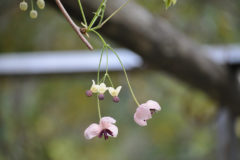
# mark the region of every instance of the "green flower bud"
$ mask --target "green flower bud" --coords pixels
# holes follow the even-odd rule
[[[43,0],[37,0],[37,5],[40,9],[44,9],[45,7],[45,1]]]
[[[23,1],[22,1],[19,6],[21,11],[26,11],[28,9],[28,5],[27,2]]]
[[[30,13],[30,18],[35,19],[37,18],[38,14],[36,10],[31,10]]]
[[[178,0],[163,0],[165,4],[166,9],[167,9],[171,6],[175,5],[177,1]]]

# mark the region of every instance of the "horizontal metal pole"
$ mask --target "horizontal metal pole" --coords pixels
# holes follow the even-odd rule
[[[7,75],[27,75],[48,74],[64,74],[68,73],[91,72],[96,72],[98,68],[99,60],[101,52],[100,49],[96,51],[65,51],[43,52],[38,52],[16,53],[0,54],[0,75],[2,76]],[[140,67],[143,63],[142,58],[129,50],[123,49],[117,49],[116,51],[119,55],[122,60],[124,65],[127,70]],[[115,55],[109,51],[109,71],[120,71],[122,68]],[[106,54],[104,54],[102,61],[101,70],[105,70],[106,66]]]

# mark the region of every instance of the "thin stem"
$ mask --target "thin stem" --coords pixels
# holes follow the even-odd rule
[[[125,77],[129,88],[133,98],[135,102],[138,106],[140,105],[133,91],[130,83],[128,77],[126,70],[120,58],[117,53],[112,49],[114,48],[112,48],[107,44],[103,38],[97,31],[93,30],[90,31],[92,31],[96,34],[97,34],[99,38],[100,38],[104,45],[104,47],[106,47],[110,49],[116,56],[120,63],[124,72]]]
[[[89,50],[93,50],[93,47],[92,46],[83,35],[80,30],[81,28],[75,24],[71,17],[70,17],[68,13],[65,9],[60,0],[56,0],[56,3],[63,14],[72,27],[78,35],[83,42],[89,49]]]
[[[99,83],[104,83],[105,82],[106,74],[101,78],[101,79]]]
[[[120,58],[116,52],[109,46],[108,46],[111,51],[115,54],[121,65],[124,72],[127,83],[131,93],[134,100],[138,106],[140,105],[133,91],[130,83],[128,77],[126,70]]]
[[[103,23],[93,28],[94,29],[99,29],[100,28],[108,21],[115,15],[124,7],[127,5],[130,0],[128,0],[116,10],[105,20],[104,19]]]
[[[33,11],[34,9],[33,0],[31,0],[31,5]]]
[[[106,48],[106,74],[108,74],[108,48]]]
[[[100,58],[99,63],[97,77],[97,84],[99,85],[100,70],[102,59],[103,54],[105,49],[105,47],[102,48],[104,49],[102,49]],[[97,94],[97,103],[98,111],[99,119],[101,119],[101,110],[100,106],[99,97],[98,99],[99,94]]]
[[[105,47],[108,47],[108,45],[100,34],[96,31],[92,29],[90,30],[95,33],[101,40]]]
[[[102,1],[94,16],[91,22],[90,23],[89,27],[88,25],[88,29],[89,31],[99,16],[102,10],[102,6],[105,5],[106,1],[107,0],[102,0]]]
[[[79,0],[78,1],[81,12],[83,20],[85,25],[87,26],[87,22],[86,19],[83,8],[82,7],[81,1]]]
[[[112,87],[114,88],[114,86],[109,74],[107,74],[107,77]]]
[[[102,49],[100,58],[99,63],[97,77],[97,84],[99,84],[100,73],[100,69],[103,55],[105,48],[104,46],[103,49]]]
[[[97,26],[101,25],[101,24],[103,20],[106,7],[106,4],[107,0],[105,2],[105,3],[102,4],[101,11],[100,20]]]
[[[98,96],[97,97],[97,102],[98,112],[99,118],[101,121],[101,113],[100,104]]]
[[[105,73],[100,82],[103,83],[105,83],[105,80],[107,75]]]

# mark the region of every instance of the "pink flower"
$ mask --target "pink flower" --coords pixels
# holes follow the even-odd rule
[[[106,141],[107,140],[109,136],[116,137],[117,137],[118,131],[118,127],[113,124],[116,123],[116,120],[111,117],[104,117],[100,120],[99,124],[94,123],[92,124],[85,130],[84,135],[87,140],[91,139],[97,136],[98,136],[100,139],[103,135]]]
[[[146,126],[147,124],[147,120],[151,119],[152,118],[152,114],[156,112],[161,110],[161,108],[159,104],[155,101],[151,100],[148,100],[147,102],[140,105],[136,110],[135,115],[134,113],[134,118],[135,122],[141,126]]]

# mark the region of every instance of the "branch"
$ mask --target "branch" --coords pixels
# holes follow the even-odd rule
[[[89,50],[93,50],[93,47],[92,46],[83,35],[80,30],[81,30],[81,28],[75,24],[71,17],[70,17],[68,13],[65,9],[60,0],[56,0],[56,2],[59,8],[67,20],[78,35],[83,42],[89,49]]]

